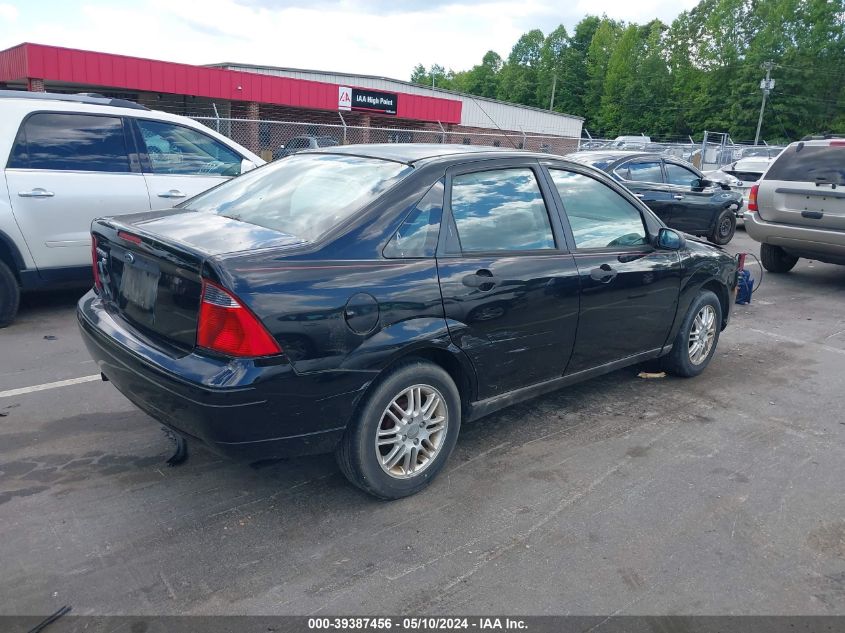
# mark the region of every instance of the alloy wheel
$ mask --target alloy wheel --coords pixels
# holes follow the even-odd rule
[[[690,329],[688,351],[690,362],[695,365],[701,364],[708,356],[713,346],[716,334],[716,312],[712,305],[706,303],[697,313]]]
[[[375,450],[381,468],[390,476],[399,479],[407,479],[418,475],[432,464],[443,446],[448,429],[449,412],[446,402],[441,392],[431,385],[417,384],[405,389],[393,398],[382,414],[375,440]]]

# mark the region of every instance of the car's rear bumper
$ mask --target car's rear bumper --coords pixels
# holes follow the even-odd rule
[[[83,340],[103,375],[135,405],[160,422],[182,434],[200,440],[216,452],[236,458],[258,459],[319,453],[333,450],[344,431],[358,394],[365,386],[363,377],[351,377],[356,383],[330,376],[299,376],[286,360],[265,367],[252,360],[221,359],[193,353],[176,357],[153,344],[106,308],[98,295],[91,291],[79,301],[77,314]]]
[[[758,213],[747,213],[745,219],[745,230],[750,237],[759,242],[779,246],[794,255],[809,258],[815,258],[824,261],[841,260],[845,261],[845,232],[841,231],[769,222],[761,219]]]

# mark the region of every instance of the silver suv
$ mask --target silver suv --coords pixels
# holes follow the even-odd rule
[[[91,283],[91,220],[101,216],[168,208],[265,162],[261,158],[227,138],[190,119],[148,109],[132,102],[95,96],[0,91],[0,228],[0,328],[14,320],[21,291]]]
[[[845,137],[810,137],[789,145],[777,158],[750,192],[745,222],[746,231],[750,237],[761,243],[761,258],[763,266],[770,272],[785,273],[792,269],[801,257],[845,266]]]

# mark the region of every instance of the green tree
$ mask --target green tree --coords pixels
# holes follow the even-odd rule
[[[605,86],[605,78],[608,71],[608,64],[621,28],[620,24],[603,16],[591,40],[586,56],[585,64],[586,78],[583,101],[584,115],[588,121],[600,125],[599,117]]]
[[[630,129],[634,112],[625,104],[626,96],[631,88],[630,83],[635,80],[637,65],[637,57],[640,51],[640,28],[634,23],[625,28],[620,38],[614,44],[608,59],[600,102],[598,117],[599,127],[607,133],[616,134],[639,131]]]
[[[537,75],[541,58],[541,50],[545,39],[541,30],[535,29],[521,36],[513,48],[501,72],[497,95],[502,100],[533,106],[537,106]]]
[[[555,99],[555,110],[575,115],[586,116],[586,110],[584,101],[587,78],[587,69],[586,62],[588,50],[592,40],[602,20],[595,16],[587,16],[576,25],[573,33],[568,42],[568,46],[563,54],[560,66]]]
[[[495,52],[491,50],[485,54],[480,65],[474,66],[467,74],[466,86],[465,90],[469,93],[494,99],[497,95],[503,62],[501,57]]]
[[[560,25],[546,36],[541,48],[537,76],[537,92],[536,101],[540,107],[550,107],[553,85],[555,89],[555,96],[557,96],[557,81],[562,79],[567,54],[569,47],[569,37],[564,25]]]

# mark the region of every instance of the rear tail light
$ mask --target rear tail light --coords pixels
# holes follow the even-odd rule
[[[757,201],[759,185],[756,184],[751,187],[749,194],[747,210],[751,212],[755,212],[758,211],[758,206]]]
[[[96,236],[92,235],[92,269],[95,289],[99,291],[103,289],[103,285],[101,280],[99,268],[99,257],[97,251],[98,246]]]
[[[203,279],[202,293],[197,332],[197,347],[209,350],[229,356],[242,357],[254,357],[278,354],[282,352],[281,348],[259,320],[248,308],[244,307],[234,295],[215,283]]]

